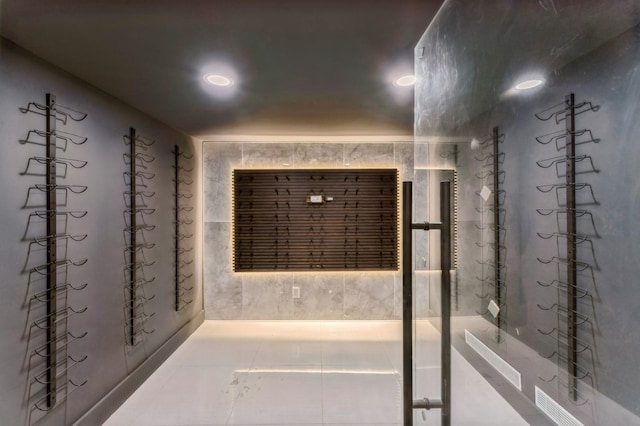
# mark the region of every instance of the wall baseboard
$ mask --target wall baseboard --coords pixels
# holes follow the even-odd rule
[[[204,321],[204,310],[201,310],[187,323],[172,336],[157,350],[151,355],[139,366],[72,425],[76,426],[90,426],[103,424],[138,387],[185,341]]]

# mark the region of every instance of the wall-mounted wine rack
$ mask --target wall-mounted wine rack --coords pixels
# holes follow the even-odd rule
[[[46,221],[46,235],[31,239],[29,253],[34,245],[44,248],[46,255],[45,262],[28,270],[30,286],[35,280],[34,275],[43,278],[45,288],[32,294],[29,303],[30,310],[38,310],[38,306],[44,305],[45,315],[30,324],[29,339],[45,334],[45,343],[35,348],[29,356],[30,365],[40,366],[36,359],[44,359],[45,369],[33,376],[30,386],[42,386],[43,390],[32,393],[38,396],[33,408],[46,412],[51,410],[67,399],[70,393],[86,384],[87,380],[80,381],[71,377],[71,368],[86,360],[87,356],[79,356],[71,353],[70,346],[72,342],[85,337],[88,333],[74,331],[70,318],[87,311],[87,307],[76,308],[69,301],[69,293],[83,290],[89,283],[77,284],[71,282],[69,271],[72,267],[84,265],[89,259],[72,259],[69,255],[69,245],[86,239],[88,234],[71,234],[67,228],[69,218],[78,219],[87,215],[86,211],[65,210],[61,208],[69,204],[67,198],[73,194],[83,194],[88,186],[73,184],[65,184],[58,182],[69,177],[71,169],[82,169],[87,165],[87,161],[57,156],[58,151],[66,152],[71,146],[84,144],[88,138],[60,129],[58,125],[64,126],[71,121],[79,122],[86,118],[87,114],[59,104],[53,94],[47,94],[45,103],[29,102],[27,106],[19,109],[23,113],[34,113],[45,117],[45,130],[37,129],[29,130],[22,144],[31,143],[45,146],[45,156],[33,156],[29,158],[24,175],[44,175],[45,183],[32,185],[28,192],[44,193],[45,198],[44,209],[31,212],[29,221],[35,218]],[[33,170],[44,165],[44,173]]]
[[[181,311],[194,300],[189,296],[194,287],[189,281],[193,276],[193,272],[188,270],[193,263],[193,259],[185,259],[186,255],[193,251],[193,247],[187,243],[193,237],[193,233],[188,231],[188,227],[193,224],[193,220],[187,215],[194,207],[185,203],[194,195],[188,190],[194,181],[190,175],[193,170],[192,166],[181,163],[191,160],[194,156],[181,151],[177,144],[172,152],[174,156],[174,223],[175,227],[174,246],[174,261],[175,301],[174,306],[176,311]]]
[[[126,206],[125,215],[125,240],[127,244],[125,251],[125,273],[126,277],[125,294],[125,318],[126,340],[129,345],[134,346],[140,343],[142,335],[154,333],[155,329],[150,329],[146,326],[149,319],[154,316],[156,312],[148,312],[146,305],[155,298],[155,294],[148,297],[146,288],[155,281],[155,277],[148,278],[145,274],[145,269],[156,262],[146,260],[147,251],[154,248],[156,244],[147,242],[147,234],[155,229],[155,225],[147,224],[147,220],[156,210],[148,206],[147,201],[156,194],[149,189],[149,183],[156,175],[149,170],[149,164],[155,160],[154,156],[149,153],[150,147],[154,144],[153,140],[137,135],[136,129],[131,127],[128,135],[124,136],[125,144],[129,146],[129,152],[124,154],[125,164],[129,165],[129,170],[125,172],[125,179],[129,184],[129,189],[124,193]]]
[[[496,328],[496,341],[500,343],[503,339],[502,332],[506,325],[506,252],[505,239],[506,229],[504,225],[506,211],[504,207],[506,192],[503,188],[505,177],[504,165],[505,159],[505,153],[500,150],[500,146],[504,141],[505,135],[500,133],[497,126],[492,129],[492,134],[479,143],[480,153],[474,158],[481,163],[481,170],[475,177],[483,182],[482,190],[475,193],[484,201],[482,207],[475,209],[480,213],[488,216],[483,218],[482,224],[476,226],[483,231],[481,241],[476,243],[482,250],[482,258],[475,261],[482,265],[482,275],[475,278],[481,282],[481,293],[475,295],[481,299],[481,305],[487,307],[480,314],[490,316]]]
[[[577,218],[591,217],[591,212],[583,207],[598,204],[591,184],[576,181],[577,175],[584,176],[598,172],[590,155],[575,153],[578,146],[600,142],[593,135],[591,129],[576,129],[576,115],[598,111],[599,107],[588,101],[576,103],[573,92],[562,102],[534,115],[541,121],[554,121],[557,125],[564,121],[565,128],[535,138],[540,145],[555,146],[556,151],[564,151],[564,155],[550,157],[536,162],[538,167],[545,169],[555,168],[557,177],[564,177],[564,182],[544,184],[536,187],[541,193],[556,193],[557,208],[536,209],[539,215],[555,217],[558,228],[550,232],[537,232],[538,236],[545,240],[555,240],[558,251],[558,256],[536,258],[539,262],[546,265],[556,265],[559,277],[551,281],[538,281],[539,286],[556,289],[559,301],[548,306],[536,305],[541,309],[555,314],[558,318],[557,326],[549,330],[537,329],[541,334],[557,341],[557,349],[545,357],[557,359],[558,365],[566,365],[567,380],[557,373],[551,378],[540,378],[547,382],[557,381],[568,389],[569,400],[575,404],[581,405],[589,401],[579,389],[579,382],[590,381],[590,387],[594,388],[593,377],[586,358],[593,357],[592,346],[584,339],[578,337],[580,327],[588,327],[592,321],[585,308],[593,303],[585,303],[581,309],[579,301],[592,298],[584,282],[580,283],[579,278],[593,280],[593,264],[578,259],[578,246],[588,246],[593,253],[592,236],[578,231]]]

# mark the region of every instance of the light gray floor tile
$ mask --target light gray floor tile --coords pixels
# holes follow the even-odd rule
[[[206,321],[106,422],[106,426],[219,425],[254,426],[262,425],[313,426],[400,426],[402,406],[401,371],[401,323],[397,321]],[[526,424],[486,381],[454,350],[452,356],[453,425],[472,426],[490,425],[513,426]],[[433,327],[421,323],[417,331],[414,386],[418,397],[440,397],[439,335]],[[440,411],[425,412],[426,423],[419,411],[415,413],[415,425],[440,424]]]

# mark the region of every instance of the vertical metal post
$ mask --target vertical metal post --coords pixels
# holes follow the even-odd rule
[[[413,343],[412,320],[413,322],[412,281],[413,272],[412,263],[413,256],[412,245],[412,182],[403,182],[402,189],[402,268],[403,290],[403,317],[402,315],[403,327],[403,416],[404,426],[411,426],[413,423],[413,373],[412,369],[413,363],[412,355],[413,351]]]
[[[451,276],[450,272],[451,268],[451,182],[447,181],[440,181],[440,213],[442,226],[440,243],[442,280],[441,287],[441,319],[442,323],[441,332],[441,385],[442,401],[443,405],[441,413],[441,426],[449,426],[451,421],[451,330],[450,326],[451,308]]]
[[[137,258],[136,254],[137,236],[137,225],[136,182],[136,133],[135,129],[131,126],[129,135],[130,141],[130,174],[131,178],[130,187],[130,224],[131,228],[130,237],[130,258],[129,313],[130,321],[129,325],[130,341],[130,345],[135,345],[135,339],[136,331],[135,327],[136,307],[137,291],[136,287],[137,283]]]
[[[568,314],[567,323],[568,355],[567,353],[568,387],[570,396],[573,400],[577,400],[577,384],[576,380],[577,370],[577,334],[576,314],[577,310],[576,289],[577,282],[576,261],[577,250],[576,243],[576,233],[577,229],[576,218],[575,169],[575,99],[573,93],[566,97],[566,150],[566,187],[567,221],[566,225],[567,231],[567,310]]]
[[[502,267],[502,263],[500,249],[500,242],[501,238],[500,231],[500,208],[499,199],[500,195],[499,168],[499,151],[498,147],[499,141],[499,136],[498,127],[493,127],[493,179],[494,185],[493,208],[494,230],[494,271],[495,281],[494,296],[495,302],[500,308],[502,305],[502,277],[501,273]],[[501,314],[499,311],[495,317],[496,331],[498,339],[500,338]]]
[[[174,192],[175,192],[174,199],[174,205],[175,213],[174,217],[175,221],[175,256],[174,260],[175,264],[175,310],[180,311],[180,300],[179,269],[179,213],[178,197],[179,185],[179,149],[178,145],[174,145],[174,166],[175,170],[174,177],[175,181]]]
[[[457,256],[458,250],[458,213],[457,196],[456,198],[458,183],[458,174],[457,170],[452,170],[453,177],[452,178],[452,193],[453,193],[451,210],[452,214],[452,227],[451,231],[452,245],[452,269],[456,271],[458,262]],[[453,308],[456,313],[459,309],[459,280],[457,274],[452,281],[453,289]],[[453,152],[457,155],[458,149],[456,144]]]
[[[451,421],[451,329],[450,325],[451,305],[452,231],[451,222],[451,182],[443,180],[440,184],[440,207],[441,223],[412,224],[412,182],[403,182],[402,245],[403,291],[403,417],[405,426],[411,426],[413,422],[413,409],[441,409],[441,426],[449,426]],[[412,247],[412,229],[417,229],[426,231],[439,229],[441,233],[440,243],[441,257],[441,319],[442,323],[441,332],[441,400],[423,398],[425,399],[413,401],[412,350],[413,337],[412,324],[412,262],[413,258]]]
[[[56,331],[57,313],[57,299],[56,295],[57,283],[57,242],[56,238],[57,232],[57,216],[56,211],[57,207],[56,168],[56,108],[54,95],[46,94],[46,101],[46,188],[46,201],[48,214],[46,222],[47,226],[47,324],[46,330],[47,348],[47,356],[46,360],[47,370],[47,399],[46,404],[48,408],[53,407],[56,403],[57,386],[56,382],[57,370],[57,349],[56,345],[57,335]]]

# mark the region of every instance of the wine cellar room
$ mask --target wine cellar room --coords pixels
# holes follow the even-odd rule
[[[0,343],[0,424],[5,425],[443,425],[640,425],[640,370],[637,366],[640,256],[636,241],[640,188],[634,159],[640,157],[636,128],[640,134],[640,1],[512,0],[293,1],[289,0],[82,1],[0,0],[0,134],[5,152],[0,157],[0,239]]]

